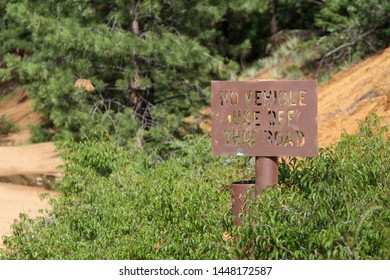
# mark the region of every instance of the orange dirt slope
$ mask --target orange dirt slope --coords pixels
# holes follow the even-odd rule
[[[318,139],[320,147],[328,146],[338,141],[342,132],[353,133],[357,132],[358,128],[358,121],[364,121],[371,112],[383,117],[383,125],[390,125],[390,47],[383,51],[333,76],[331,80],[318,88],[318,111],[319,134]]]
[[[42,119],[40,115],[36,113],[32,110],[31,105],[32,101],[22,89],[18,88],[14,85],[3,85],[0,89],[0,117],[4,116],[13,121],[17,126],[19,130],[17,133],[11,133],[8,135],[0,135],[0,146],[11,145],[17,145],[24,144],[29,141],[30,136],[29,127],[32,125],[36,125],[40,123]]]

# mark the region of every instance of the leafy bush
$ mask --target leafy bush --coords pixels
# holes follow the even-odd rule
[[[5,135],[19,131],[19,129],[16,123],[15,123],[7,117],[4,115],[3,114],[0,118],[0,135]]]
[[[280,186],[266,190],[261,198],[250,206],[260,211],[252,211],[243,217],[245,225],[239,229],[241,238],[238,245],[250,248],[246,251],[239,250],[238,257],[246,257],[280,259],[389,259],[390,224],[389,199],[390,162],[390,141],[383,139],[386,127],[379,127],[379,117],[372,116],[368,122],[360,124],[360,133],[356,135],[344,135],[336,147],[321,150],[320,157],[300,160],[294,158],[281,160],[279,180]]]
[[[389,155],[389,141],[383,137],[384,129],[378,126],[378,119],[373,117],[370,121],[361,124],[361,133],[354,135],[344,135],[337,146],[321,150],[320,157],[307,159],[286,158],[281,160],[279,171],[280,184],[269,188],[255,201],[249,201],[251,211],[243,214],[243,225],[238,228],[234,227],[231,214],[229,185],[234,181],[244,180],[253,177],[253,161],[245,157],[217,157],[210,154],[210,138],[198,137],[172,143],[163,151],[140,150],[119,148],[106,137],[85,138],[81,143],[69,143],[62,145],[67,175],[57,188],[64,193],[52,202],[54,208],[41,217],[33,220],[22,214],[20,221],[13,225],[14,236],[4,239],[6,248],[1,254],[1,259],[253,259],[388,259],[390,246],[389,184],[390,176]]]
[[[129,153],[115,146],[112,142],[92,139],[77,144],[71,143],[63,146],[66,159],[70,159],[64,167],[68,175],[58,187],[64,193],[54,205],[53,211],[44,218],[40,218],[34,221],[24,217],[19,225],[14,226],[15,239],[6,239],[5,243],[11,249],[4,258],[29,258],[113,259],[202,258],[219,258],[224,257],[223,243],[220,239],[223,233],[224,218],[229,212],[229,194],[228,183],[232,178],[220,179],[226,170],[222,168],[224,160],[213,157],[209,152],[209,139],[203,137],[183,142],[177,142],[169,147],[171,157],[165,160],[156,153],[134,150]],[[26,243],[36,243],[31,247],[19,248]],[[236,161],[244,165],[245,159],[239,157]],[[233,172],[233,165],[228,168]]]
[[[30,131],[31,135],[30,140],[32,143],[38,143],[50,141],[52,140],[52,136],[49,132],[50,129],[51,128],[46,125],[42,124],[37,124],[39,125],[34,125],[30,126]]]

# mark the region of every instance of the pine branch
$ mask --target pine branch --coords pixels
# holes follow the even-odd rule
[[[363,39],[367,36],[371,34],[376,31],[376,29],[372,29],[368,31],[357,37],[357,38],[350,42],[345,43],[330,51],[323,56],[320,62],[319,68],[317,69],[316,76],[317,77],[319,72],[321,69],[325,59],[329,57],[343,49],[353,45],[357,42]]]

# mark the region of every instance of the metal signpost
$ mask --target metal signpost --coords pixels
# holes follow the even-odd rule
[[[262,81],[211,81],[212,132],[212,150],[215,155],[246,156],[255,156],[256,181],[255,195],[259,194],[264,187],[278,183],[278,156],[317,157],[317,82],[313,80],[301,81],[277,81],[266,80]],[[241,211],[247,189],[255,185],[249,182],[232,183],[232,200],[233,214],[236,218],[235,225],[241,224],[241,219],[237,216]]]

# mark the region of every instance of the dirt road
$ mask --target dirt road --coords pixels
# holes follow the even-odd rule
[[[40,200],[39,195],[45,193],[49,193],[53,197],[56,193],[43,187],[34,187],[21,185],[17,185],[10,183],[0,183],[0,236],[7,235],[11,235],[11,225],[14,220],[18,218],[20,213],[26,213],[31,216],[35,216],[39,215],[39,210],[48,208],[48,200],[43,200],[45,201]],[[2,241],[1,239],[0,248],[2,245]]]
[[[44,209],[48,207],[48,200],[42,201],[38,196],[43,193],[48,193],[52,196],[55,196],[55,192],[38,185],[43,185],[48,182],[44,182],[46,178],[61,177],[61,173],[57,167],[62,163],[53,143],[42,143],[33,145],[9,147],[0,147],[0,182],[0,200],[0,236],[12,234],[10,227],[14,220],[19,217],[19,213],[23,212],[27,213],[31,216],[35,216],[39,214],[39,209]],[[1,238],[0,246],[2,246],[2,239]]]
[[[61,163],[59,156],[53,143],[48,142],[38,144],[23,146],[0,147],[0,155],[1,159],[0,164],[0,177],[24,174],[42,174],[55,175],[59,173],[57,168]]]

